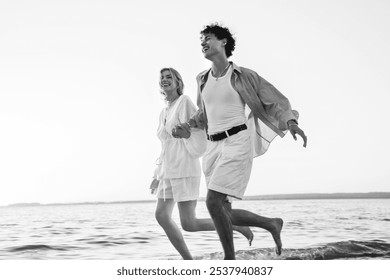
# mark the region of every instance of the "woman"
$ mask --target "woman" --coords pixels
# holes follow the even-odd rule
[[[184,259],[193,259],[184,240],[183,236],[179,228],[172,218],[172,213],[174,205],[177,201],[182,228],[186,231],[209,231],[216,230],[211,219],[200,219],[196,218],[195,210],[199,193],[200,180],[201,172],[199,158],[205,152],[206,146],[206,136],[203,130],[193,130],[190,138],[186,139],[179,139],[172,136],[172,129],[178,124],[185,122],[196,110],[194,105],[188,96],[183,95],[184,84],[180,75],[174,68],[163,68],[160,72],[160,87],[161,93],[165,96],[166,106],[160,114],[159,123],[157,134],[162,144],[162,150],[158,161],[153,180],[150,187],[153,193],[157,193],[158,200],[155,215],[158,222],[164,230],[170,241]],[[253,232],[247,227],[243,227],[233,226],[233,229],[243,234],[248,240],[250,245],[253,239]]]

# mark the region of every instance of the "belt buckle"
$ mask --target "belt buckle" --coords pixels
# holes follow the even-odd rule
[[[213,141],[213,136],[211,135],[209,135],[210,142],[211,140],[213,143],[214,139]]]

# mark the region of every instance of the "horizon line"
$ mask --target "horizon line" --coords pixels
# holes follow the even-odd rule
[[[356,192],[352,193],[339,192],[335,193],[310,193],[272,194],[254,195],[244,196],[242,200],[279,200],[320,199],[357,199],[361,198],[370,199],[385,199],[390,198],[390,192]],[[139,200],[111,201],[79,202],[48,203],[32,202],[26,202],[14,203],[6,205],[0,205],[0,207],[7,207],[30,206],[44,206],[67,205],[82,205],[109,204],[114,204],[137,203],[144,203],[155,202],[157,199],[141,199]],[[201,197],[197,199],[200,201],[204,201],[206,197]]]

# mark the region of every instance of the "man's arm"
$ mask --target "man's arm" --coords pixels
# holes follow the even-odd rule
[[[299,128],[297,118],[298,120],[298,112],[292,110],[289,100],[278,90],[270,83],[253,71],[247,70],[249,75],[254,81],[257,86],[257,93],[262,103],[267,114],[277,121],[276,125],[279,129],[284,130],[288,129],[292,135],[295,141],[297,139],[296,134],[300,135],[304,142],[303,146],[306,147],[307,145],[307,138],[302,129]]]

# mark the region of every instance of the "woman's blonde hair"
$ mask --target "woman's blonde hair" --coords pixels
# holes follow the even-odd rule
[[[177,85],[177,92],[179,96],[183,94],[184,86],[183,80],[181,76],[178,71],[173,68],[169,67],[165,67],[160,70],[160,83],[159,81],[160,87],[160,92],[164,95],[165,95],[164,91],[161,88],[161,76],[162,72],[167,70],[168,71],[170,72]]]

